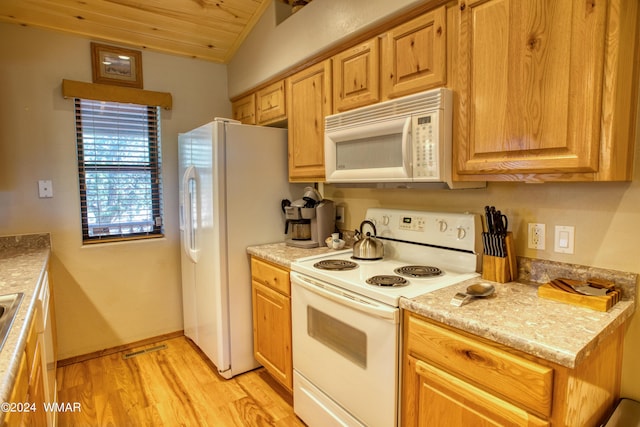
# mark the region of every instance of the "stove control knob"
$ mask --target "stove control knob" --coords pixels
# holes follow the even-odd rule
[[[448,228],[448,224],[444,220],[440,220],[439,223],[439,228],[440,232],[446,232]]]
[[[460,225],[457,229],[457,234],[458,240],[461,240],[465,238],[466,236],[466,229],[461,226]]]
[[[388,215],[384,215],[382,218],[382,224],[386,226],[389,225],[390,221],[390,219]]]

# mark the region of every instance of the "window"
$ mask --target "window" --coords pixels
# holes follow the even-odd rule
[[[85,243],[147,237],[162,236],[162,197],[160,135],[160,107],[75,98],[76,129],[83,239]]]

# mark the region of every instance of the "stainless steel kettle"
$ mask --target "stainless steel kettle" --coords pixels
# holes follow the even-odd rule
[[[364,260],[375,260],[382,259],[384,254],[384,248],[382,242],[374,237],[376,233],[375,225],[370,220],[365,220],[360,225],[360,231],[356,230],[356,236],[360,236],[360,239],[355,242],[353,248],[353,258]],[[370,225],[373,229],[373,237],[370,232],[367,232],[364,238],[362,238],[364,225]]]

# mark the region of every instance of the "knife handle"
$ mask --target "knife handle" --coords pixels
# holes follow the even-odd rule
[[[587,281],[588,284],[594,287],[599,288],[605,288],[609,290],[610,291],[614,291],[615,289],[615,284],[612,282],[604,279],[590,278]]]
[[[493,221],[493,217],[490,206],[485,206],[485,214],[487,225],[487,231],[492,235],[495,231]]]

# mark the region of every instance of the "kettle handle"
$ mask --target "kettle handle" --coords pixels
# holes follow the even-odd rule
[[[284,214],[285,212],[285,207],[287,207],[291,206],[291,201],[287,199],[283,199],[282,201],[281,199],[281,209]]]
[[[360,233],[362,236],[363,232],[363,226],[366,224],[370,225],[373,229],[373,235],[375,236],[377,235],[377,231],[375,225],[372,221],[368,220],[363,220],[360,226]]]

